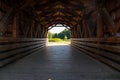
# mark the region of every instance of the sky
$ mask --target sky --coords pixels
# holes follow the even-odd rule
[[[65,27],[54,27],[48,31],[52,32],[50,33],[59,33],[66,29]]]
[[[59,33],[66,29],[66,27],[65,27],[61,24],[57,24],[52,26],[56,26],[54,27],[53,28],[49,30],[49,32],[54,33]],[[51,25],[50,27],[52,27]]]

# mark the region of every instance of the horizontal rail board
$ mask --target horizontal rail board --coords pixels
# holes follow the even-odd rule
[[[38,44],[42,44],[42,42],[40,40],[39,42],[35,42],[25,43],[20,43],[12,44],[4,45],[0,45],[0,52],[8,50],[15,49],[27,46]],[[45,43],[45,42],[44,41],[44,43]]]
[[[77,38],[79,39],[74,38],[70,40],[74,40],[84,42],[95,42],[108,43],[120,43],[120,38]]]
[[[43,44],[39,45],[31,46],[24,48],[22,48],[10,51],[0,54],[0,60],[7,57],[20,53],[22,53],[22,52],[30,50],[36,47],[39,47],[44,45],[46,44]]]
[[[23,42],[36,41],[45,41],[47,39],[45,38],[0,38],[0,43],[7,42]]]
[[[107,57],[120,62],[120,56],[106,52],[98,49],[96,49],[89,47],[81,45],[80,46],[77,44],[75,45],[78,45],[80,47],[90,51],[95,53],[99,55]]]
[[[98,60],[106,64],[119,71],[120,71],[120,65],[116,63],[112,62],[112,61],[105,58],[92,53],[93,52],[90,52],[86,50],[79,47],[76,47],[75,45],[71,45],[77,48],[81,51],[86,53],[88,55],[96,59],[97,60]]]
[[[8,64],[21,58],[35,51],[37,51],[41,49],[42,47],[34,49],[33,49],[25,53],[22,53],[13,57],[6,59],[2,61],[0,61],[0,67],[2,67]]]
[[[40,39],[42,38],[32,38],[34,39],[30,38],[0,38],[0,67],[1,67],[7,64],[20,58],[30,53],[32,53],[32,51],[36,51],[39,50],[46,45],[46,39],[44,38]]]
[[[85,45],[91,47],[100,48],[98,49],[108,50],[108,51],[120,53],[120,46],[116,46],[103,44],[98,44],[85,42],[76,42],[79,44]],[[73,40],[73,42],[74,42],[74,41]]]
[[[120,38],[77,38],[79,39],[74,38],[72,39],[71,40],[71,45],[74,47],[79,48],[80,51],[82,51],[91,56],[110,66],[111,67],[112,67],[120,71]]]

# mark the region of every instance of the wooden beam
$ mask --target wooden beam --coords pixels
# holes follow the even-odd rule
[[[16,16],[14,16],[13,23],[13,37],[16,38],[18,34],[16,33],[18,32],[17,29],[17,20]]]
[[[113,29],[115,26],[115,25],[114,21],[109,13],[106,9],[107,8],[103,8],[103,16],[102,14],[103,18],[106,18],[108,20],[104,22],[107,23],[108,21],[108,25],[110,25]]]
[[[99,38],[104,37],[104,28],[102,27],[104,27],[101,15],[98,13],[97,18],[97,37]]]
[[[10,9],[5,15],[0,22],[0,31],[4,31],[5,26],[10,19],[10,16],[11,18],[13,14],[14,16],[13,9]]]

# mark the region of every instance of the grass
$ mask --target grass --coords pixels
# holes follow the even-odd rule
[[[57,43],[61,43],[70,44],[70,40],[63,40],[59,38],[52,38],[47,40],[49,41],[47,42],[53,43],[53,42]]]
[[[52,38],[48,40],[50,41],[48,42],[63,42],[63,40],[59,38]]]

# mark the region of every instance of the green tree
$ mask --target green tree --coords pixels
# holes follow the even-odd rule
[[[57,35],[59,36],[58,37],[62,39],[64,39],[65,35],[67,38],[68,39],[70,39],[70,31],[66,29]]]
[[[58,38],[58,34],[56,32],[54,35],[53,33],[53,38]]]
[[[65,30],[57,34],[58,33],[53,34],[49,32],[48,31],[48,36],[49,40],[51,38],[59,38],[64,40],[69,39],[70,39],[70,30],[65,29]]]
[[[66,41],[68,39],[67,36],[64,36],[64,40]]]
[[[51,39],[52,37],[52,33],[48,32],[48,39]]]

